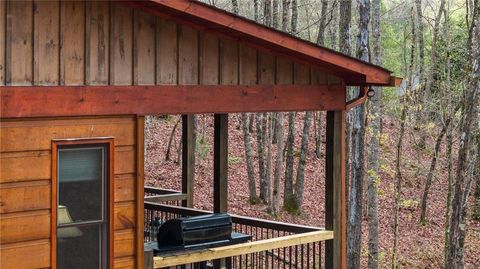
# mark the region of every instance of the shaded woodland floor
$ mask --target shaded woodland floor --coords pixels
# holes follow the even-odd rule
[[[444,251],[445,202],[447,189],[447,176],[445,158],[445,146],[441,150],[434,181],[430,193],[430,199],[427,215],[428,223],[424,225],[419,224],[419,205],[424,183],[430,162],[433,141],[429,141],[429,149],[421,151],[414,148],[414,134],[409,130],[406,134],[403,156],[403,174],[399,234],[399,263],[402,268],[442,268]],[[311,129],[309,148],[305,170],[305,189],[302,215],[294,215],[283,213],[276,217],[266,214],[266,205],[251,205],[248,201],[248,187],[244,153],[243,133],[240,128],[239,115],[230,114],[229,122],[229,211],[236,214],[316,226],[324,226],[324,156],[318,160],[315,155],[315,145],[313,129]],[[181,166],[176,162],[181,130],[181,124],[177,127],[172,144],[170,161],[164,160],[170,135],[179,116],[168,117],[149,117],[146,126],[146,155],[145,174],[146,185],[179,190],[181,182]],[[382,147],[381,168],[379,190],[379,218],[380,262],[382,268],[390,268],[393,234],[392,230],[393,216],[394,173],[395,151],[399,123],[388,118],[384,119],[383,130],[385,135]],[[213,209],[213,115],[198,115],[197,159],[194,198],[195,207],[209,210]],[[469,221],[465,250],[466,268],[480,268],[480,222]],[[367,230],[368,220],[365,214],[363,225],[362,267],[366,267],[367,255]],[[296,134],[296,147],[299,152],[304,113],[299,113],[297,117]],[[252,135],[254,150],[257,146]],[[322,153],[326,147],[322,142]],[[275,157],[275,147],[271,148]]]

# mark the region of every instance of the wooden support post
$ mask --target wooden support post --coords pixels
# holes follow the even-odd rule
[[[195,144],[196,144],[194,132],[194,115],[182,115],[182,193],[187,194],[187,199],[182,201],[182,206],[192,208],[194,203],[193,200],[193,190],[195,167]]]
[[[228,114],[215,114],[214,117],[214,213],[227,212],[228,203],[227,199],[228,185],[228,138]]]
[[[228,114],[215,114],[214,117],[214,212],[217,213],[227,212],[228,206]],[[231,268],[231,258],[214,260],[214,269]]]
[[[326,184],[325,182],[326,198],[325,205],[326,211],[325,222],[326,230],[334,230],[334,239],[326,241],[325,256],[325,266],[327,269],[334,268],[346,268],[346,201],[345,154],[345,111],[327,111],[326,148]]]
[[[136,209],[136,241],[137,265],[137,269],[144,269],[144,257],[143,259],[144,251],[144,149],[145,149],[144,145],[145,141],[144,137],[145,123],[145,116],[137,116],[137,124],[136,137],[137,141],[136,166],[137,175],[136,186],[136,202],[137,200]],[[151,258],[153,261],[153,251]],[[149,257],[145,259],[150,259]]]

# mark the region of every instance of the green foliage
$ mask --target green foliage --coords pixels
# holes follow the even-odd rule
[[[414,199],[403,199],[400,204],[401,208],[412,210],[419,206],[419,201]]]
[[[197,156],[201,159],[205,159],[207,157],[209,150],[209,146],[206,140],[204,135],[199,134],[197,135],[196,144],[196,152]]]
[[[233,156],[229,156],[228,159],[228,164],[231,164],[232,165],[240,163],[242,160],[242,158],[240,157]]]
[[[284,206],[284,210],[289,213],[292,214],[296,215],[300,215],[301,211],[299,206],[296,201],[294,197],[290,197],[286,199],[285,198]]]

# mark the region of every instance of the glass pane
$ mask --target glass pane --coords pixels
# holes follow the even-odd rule
[[[67,224],[72,222],[76,222],[96,220],[102,220],[103,212],[102,213],[103,189],[103,148],[85,148],[81,149],[60,149],[58,155],[58,207],[58,225]],[[65,218],[62,218],[62,213]]]
[[[90,225],[92,226],[70,227],[57,229],[57,269],[83,269],[87,268],[91,269],[100,268],[101,236],[101,225]]]

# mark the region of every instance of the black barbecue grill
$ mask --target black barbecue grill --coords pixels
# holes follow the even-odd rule
[[[232,232],[232,221],[230,215],[221,213],[168,220],[159,226],[156,238],[158,249],[155,249],[155,252],[166,253],[174,251],[185,250],[199,249],[215,247],[245,242],[252,239],[250,235]]]

